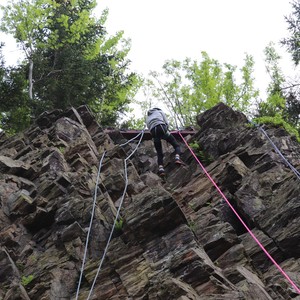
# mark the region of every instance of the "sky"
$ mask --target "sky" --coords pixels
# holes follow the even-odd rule
[[[260,89],[261,95],[265,93],[269,81],[269,77],[265,70],[263,50],[271,41],[275,43],[276,50],[282,57],[280,66],[285,76],[294,76],[300,69],[295,69],[289,55],[284,48],[278,42],[289,35],[284,17],[290,15],[293,10],[289,0],[162,0],[97,0],[97,6],[94,12],[98,17],[105,7],[109,9],[108,19],[105,25],[109,35],[113,35],[116,31],[124,30],[124,37],[131,39],[131,50],[128,56],[131,61],[130,69],[145,76],[151,71],[161,71],[163,63],[169,59],[183,60],[187,57],[200,60],[202,51],[206,51],[210,57],[217,60],[221,63],[227,63],[235,65],[239,68],[243,66],[245,53],[252,55],[256,64],[254,74],[256,87]],[[17,62],[20,52],[13,44],[13,39],[0,33],[0,41],[5,41],[7,45],[4,52],[8,64],[13,64]],[[0,0],[0,4],[5,4],[7,0]]]
[[[299,70],[295,69],[288,53],[278,42],[289,35],[284,17],[290,15],[293,10],[289,0],[164,0],[97,0],[97,13],[106,8],[110,9],[106,27],[110,34],[123,29],[126,38],[130,38],[132,45],[129,55],[132,70],[142,74],[147,75],[150,70],[161,71],[163,63],[169,59],[184,60],[187,56],[193,59],[200,60],[202,51],[206,51],[210,57],[217,60],[221,63],[228,63],[242,68],[246,52],[254,57],[256,86],[263,95],[269,82],[269,77],[265,70],[264,55],[263,50],[271,41],[275,43],[276,50],[282,57],[279,65],[286,76],[292,76]]]

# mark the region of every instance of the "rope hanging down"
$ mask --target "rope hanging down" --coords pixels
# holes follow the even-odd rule
[[[290,283],[299,294],[300,294],[300,290],[288,275],[284,271],[259,241],[254,234],[250,229],[245,223],[231,204],[227,198],[223,193],[210,175],[200,161],[194,152],[189,145],[180,132],[181,131],[177,131],[185,144],[200,166],[204,172],[205,174],[215,187],[219,193],[229,206],[234,213],[245,228],[249,233],[254,240],[264,252],[271,261]]]
[[[116,215],[111,232],[110,233],[105,249],[100,262],[99,265],[98,269],[91,287],[87,300],[89,300],[92,294],[96,281],[98,277],[104,261],[111,240],[116,224],[117,221],[119,217],[121,208],[125,197],[128,185],[127,163],[127,161],[131,158],[138,148],[143,138],[144,133],[143,129],[142,132],[138,135],[142,134],[137,145],[130,155],[127,156],[124,160],[124,167],[125,185],[121,199]]]
[[[280,156],[291,170],[292,170],[299,180],[300,180],[300,173],[285,157],[279,149],[271,139],[268,135],[267,133],[262,127],[258,126],[257,126],[260,131],[264,134],[271,144],[275,150]]]
[[[138,138],[138,135],[139,137],[142,133],[144,136],[144,128],[141,132],[131,139],[124,143],[120,145],[122,147],[128,144],[132,141]]]
[[[81,270],[78,286],[76,294],[76,300],[78,299],[80,287],[82,279],[84,269],[86,258],[87,251],[89,240],[94,214],[96,203],[97,195],[97,191],[99,183],[100,174],[104,157],[106,153],[106,151],[104,151],[100,160],[99,165],[96,182],[95,188],[94,195],[92,210],[89,227],[87,235],[84,253]]]

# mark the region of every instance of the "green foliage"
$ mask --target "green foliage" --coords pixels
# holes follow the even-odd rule
[[[190,221],[188,224],[189,227],[194,233],[196,229],[196,225],[195,221]]]
[[[4,60],[1,54],[0,56],[1,57],[0,68],[0,128],[6,131],[7,134],[11,135],[28,127],[31,121],[31,109],[29,105],[29,98],[26,92],[27,83],[25,79],[25,73],[23,67],[11,68],[6,68],[4,64]]]
[[[281,95],[281,94],[277,92],[275,93],[270,95],[265,102],[261,102],[259,105],[258,110],[258,115],[261,116],[270,116],[272,117],[279,114],[282,115],[285,105],[285,100]]]
[[[109,11],[104,10],[98,21],[91,13],[96,4],[96,0],[66,1],[44,0],[22,0],[18,1],[9,1],[6,6],[2,8],[4,16],[1,23],[1,30],[13,35],[24,51],[27,60],[14,69],[14,73],[6,69],[1,85],[3,85],[1,97],[2,102],[10,102],[12,106],[6,107],[0,105],[0,111],[5,122],[9,119],[12,126],[17,132],[28,125],[28,115],[31,119],[36,117],[45,110],[59,109],[86,104],[92,109],[101,125],[114,125],[119,116],[126,110],[140,86],[141,80],[137,74],[128,72],[129,61],[127,57],[130,47],[130,40],[124,40],[122,31],[108,37],[104,25]],[[22,106],[10,100],[12,88],[7,88],[8,84],[18,86],[18,93],[22,90]],[[13,115],[21,112],[15,106],[26,108],[22,117],[24,124],[20,127],[13,124],[14,120]],[[22,79],[22,84],[16,84],[17,79]],[[18,94],[14,90],[12,94]]]
[[[23,130],[29,126],[31,120],[30,111],[26,106],[22,107],[16,107],[8,113],[2,113],[0,116],[0,122],[2,127],[8,135],[14,135],[14,134]]]
[[[274,43],[271,42],[264,50],[266,67],[267,72],[269,75],[271,79],[271,81],[268,87],[268,91],[270,95],[279,94],[282,96],[282,91],[281,87],[282,85],[285,81],[285,79],[279,66],[279,62],[281,58],[279,54],[277,52],[275,48]]]
[[[28,257],[27,263],[28,262],[30,264],[35,264],[36,263],[38,259],[36,255],[32,254]]]
[[[196,205],[192,203],[188,203],[189,208],[193,210],[194,212],[196,208],[195,207]]]
[[[64,154],[66,150],[67,149],[63,146],[61,146],[57,149],[63,154]]]
[[[141,115],[144,117],[137,118],[135,112],[134,115],[130,119],[125,121],[122,125],[120,126],[124,128],[137,129],[141,129],[145,128],[145,120],[149,109],[155,106],[154,102],[152,101],[153,99],[153,89],[151,89],[151,85],[147,85],[147,81],[144,77],[139,77],[139,84],[137,85],[139,88],[142,87],[141,91],[143,95],[143,97],[138,97],[134,99],[133,100],[131,104],[134,104],[136,108],[137,107],[138,107],[139,115]],[[134,111],[135,110],[131,109],[129,111],[132,115]],[[170,125],[173,126],[173,124]],[[171,121],[173,120],[168,120]]]
[[[247,128],[254,128],[255,126],[255,124],[248,122],[250,123],[246,123],[245,126]]]
[[[270,116],[265,116],[257,118],[254,119],[255,122],[259,124],[271,124],[277,126],[283,127],[288,133],[296,137],[297,141],[300,142],[300,135],[297,129],[283,119],[281,115],[278,114],[272,117]]]
[[[121,217],[120,219],[116,221],[115,228],[117,231],[121,231],[123,227],[123,220]]]
[[[214,160],[212,156],[208,154],[203,150],[202,149],[200,145],[197,141],[193,141],[195,142],[191,142],[189,145],[193,150],[194,152],[200,160],[202,162],[206,164],[206,165],[210,164]]]
[[[288,25],[288,29],[290,33],[289,37],[282,40],[281,42],[292,56],[293,62],[294,60],[295,65],[298,65],[300,61],[300,37],[299,39],[300,33],[300,2],[295,0],[291,2],[292,8],[292,13],[288,16],[284,17]]]
[[[46,40],[45,35],[49,26],[49,21],[53,13],[53,9],[59,5],[56,1],[46,0],[23,0],[15,1],[11,0],[7,2],[6,6],[0,6],[3,12],[3,16],[1,24],[1,31],[12,34],[18,43],[20,43],[24,52],[27,57],[31,55],[33,50],[37,47],[43,47]]]
[[[300,91],[294,91],[290,90],[286,97],[286,101],[284,110],[283,115],[285,120],[293,126],[298,129],[299,132],[300,128]]]
[[[204,206],[213,207],[213,203],[211,199],[209,200],[204,204],[206,205]]]
[[[21,283],[25,288],[34,278],[34,275],[30,275],[28,276],[22,276]]]
[[[125,129],[132,129],[141,130],[145,128],[145,119],[143,118],[137,118],[133,117],[128,120],[120,124],[120,128]]]
[[[296,99],[296,95],[291,93],[287,96],[283,94],[282,86],[285,81],[285,79],[279,67],[279,61],[281,57],[277,53],[272,42],[265,48],[266,69],[270,76],[271,81],[268,87],[268,96],[266,101],[260,102],[258,106],[258,110],[254,121],[260,124],[271,124],[283,127],[286,131],[295,136],[300,143],[299,128],[299,119],[300,109],[299,100]]]
[[[163,103],[168,108],[173,120],[178,120],[179,124],[174,125],[184,127],[195,125],[195,117],[202,112],[214,106],[219,102],[223,102],[230,106],[245,112],[249,109],[250,103],[258,97],[258,92],[254,87],[254,80],[252,76],[254,64],[253,58],[246,54],[244,66],[239,70],[241,73],[241,82],[237,83],[236,77],[237,67],[229,64],[221,64],[216,60],[210,58],[206,52],[202,52],[202,59],[198,61],[187,58],[183,61],[170,60],[165,62],[162,73],[151,72],[152,79],[146,82],[147,91],[151,90],[151,102],[155,99]]]

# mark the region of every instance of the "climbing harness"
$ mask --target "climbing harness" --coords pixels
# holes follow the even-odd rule
[[[88,295],[87,300],[89,300],[92,294],[96,281],[98,277],[108,250],[109,246],[116,224],[119,217],[121,208],[125,197],[128,185],[127,161],[131,158],[138,148],[143,138],[144,130],[142,130],[138,135],[125,143],[119,146],[123,146],[134,140],[141,135],[138,143],[131,153],[124,159],[124,167],[125,185],[121,199],[114,221],[108,240],[98,267],[97,272],[95,276],[90,290]],[[95,189],[93,206],[89,229],[88,231],[83,260],[82,265],[80,277],[77,290],[76,296],[76,300],[78,299],[80,287],[82,279],[85,264],[87,249],[89,241],[90,234],[94,213],[97,195],[97,189],[98,189],[100,173],[103,159],[106,153],[105,151],[101,158],[99,165]]]
[[[278,269],[290,283],[300,295],[300,290],[297,286],[281,267],[279,265],[259,241],[251,230],[245,223],[224,194],[215,182],[206,169],[200,161],[196,155],[182,135],[180,131],[178,131],[179,134],[184,143],[187,147],[193,156],[204,172],[205,174],[215,187],[219,193],[229,206],[234,213],[245,228],[254,240],[264,252],[267,256]]]

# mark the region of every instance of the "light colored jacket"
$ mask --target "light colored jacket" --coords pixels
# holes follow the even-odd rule
[[[148,115],[146,121],[147,128],[151,131],[155,126],[162,124],[164,124],[168,126],[168,121],[165,114],[164,113],[161,109],[157,108],[153,108],[148,111]]]

